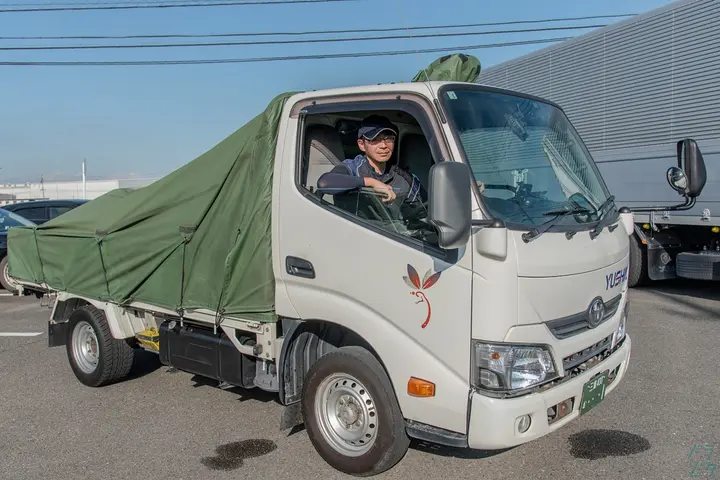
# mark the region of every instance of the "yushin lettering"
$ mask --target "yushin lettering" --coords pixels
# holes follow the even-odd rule
[[[606,275],[606,290],[613,288],[622,284],[627,280],[628,266],[623,269]]]

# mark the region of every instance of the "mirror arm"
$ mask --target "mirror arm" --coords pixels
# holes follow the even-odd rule
[[[622,208],[629,208],[630,211],[634,213],[637,212],[648,212],[671,211],[679,211],[688,210],[695,206],[696,201],[696,197],[692,197],[686,196],[686,200],[684,204],[668,206],[644,207],[633,208],[627,207]]]
[[[474,227],[481,227],[500,228],[504,228],[505,226],[504,222],[500,219],[473,219],[470,224]]]

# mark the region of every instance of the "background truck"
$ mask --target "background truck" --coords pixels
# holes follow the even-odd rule
[[[642,285],[648,280],[663,280],[677,277],[720,281],[720,108],[720,69],[717,62],[720,49],[720,3],[716,0],[680,0],[648,12],[483,70],[478,79],[483,84],[540,95],[562,105],[584,140],[617,202],[635,211],[635,233],[631,236],[630,286]],[[694,138],[702,149],[708,169],[708,186],[703,197],[681,209],[651,208],[676,202],[677,198],[665,185],[666,179],[659,173],[675,163],[677,138]]]
[[[264,112],[204,154],[146,188],[112,191],[38,227],[13,227],[9,233],[10,274],[26,287],[56,296],[49,323],[49,346],[64,345],[75,377],[94,388],[124,378],[131,369],[135,347],[157,352],[163,364],[217,380],[219,384],[274,391],[285,408],[281,428],[303,423],[316,450],[335,469],[358,476],[384,472],[403,458],[411,438],[457,447],[500,450],[534,440],[587,413],[618,386],[628,367],[632,341],[626,333],[628,311],[627,272],[633,213],[616,206],[587,150],[560,107],[540,98],[473,84],[480,67],[475,57],[452,55],[436,60],[412,82],[283,94],[275,98]],[[388,117],[399,131],[390,164],[404,167],[413,186],[404,203],[386,203],[374,191],[361,188],[340,194],[318,188],[318,177],[349,159],[358,159],[366,140],[358,138],[358,123],[374,113]],[[692,199],[699,194],[705,182],[702,157],[693,140],[681,141],[677,165],[667,172],[671,185]]]

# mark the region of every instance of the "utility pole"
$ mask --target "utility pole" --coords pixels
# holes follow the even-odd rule
[[[85,200],[87,199],[86,186],[86,160],[84,157],[82,164],[82,179],[83,199]]]

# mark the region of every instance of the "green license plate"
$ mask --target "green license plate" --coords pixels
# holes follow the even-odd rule
[[[582,416],[600,403],[604,397],[609,371],[605,371],[584,384],[579,411],[579,415]]]

